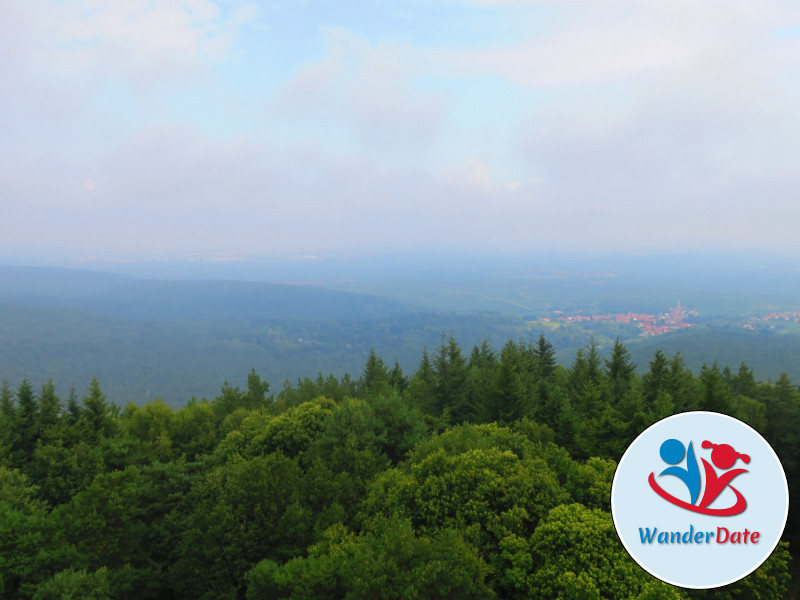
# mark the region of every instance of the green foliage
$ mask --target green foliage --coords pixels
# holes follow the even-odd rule
[[[34,600],[110,600],[114,598],[108,574],[108,570],[104,567],[92,572],[81,570],[69,569],[61,571],[38,587],[35,595],[33,596]]]
[[[453,529],[463,532],[465,539],[475,546],[490,570],[488,580],[495,589],[518,577],[517,573],[524,558],[513,553],[514,540],[527,539],[540,519],[553,507],[569,500],[569,496],[559,483],[557,474],[544,459],[534,457],[537,448],[523,436],[493,425],[458,427],[420,445],[407,462],[377,476],[362,507],[361,521],[368,529],[374,529],[376,522],[394,515],[409,519],[417,532],[429,536],[443,529]]]
[[[46,506],[36,499],[37,488],[31,484],[28,478],[17,470],[0,466],[0,591],[3,598],[16,598],[25,597],[23,592],[30,589],[32,582],[39,578],[42,565],[39,555],[47,537],[47,533],[44,521]]]
[[[273,398],[267,382],[251,369],[245,390],[226,384],[213,402],[192,400],[178,410],[159,400],[117,409],[93,379],[83,400],[72,390],[63,405],[51,380],[36,394],[31,383],[0,387],[0,596],[4,598],[236,599],[243,598],[558,598],[780,600],[790,584],[789,549],[800,543],[797,513],[791,511],[785,537],[793,546],[781,545],[759,569],[740,582],[714,591],[682,591],[654,580],[633,564],[619,544],[607,510],[615,465],[628,442],[649,424],[676,411],[701,408],[723,410],[750,423],[765,435],[781,458],[794,496],[800,479],[800,392],[787,376],[760,385],[744,363],[735,372],[712,365],[694,376],[679,354],[656,353],[644,375],[636,375],[628,349],[618,341],[606,351],[593,341],[578,352],[570,369],[556,365],[553,347],[541,335],[536,342],[507,342],[498,354],[487,342],[474,346],[467,360],[453,337],[444,339],[433,358],[425,350],[417,371],[407,378],[397,362],[391,369],[373,349],[360,376],[302,378]]]
[[[210,470],[205,477],[194,485],[185,502],[187,514],[177,526],[180,532],[171,573],[172,586],[184,597],[211,599],[236,598],[244,586],[244,574],[262,559],[286,559],[299,553],[310,543],[311,515],[302,502],[302,471],[297,462],[278,453],[258,457],[247,460],[235,460]]]
[[[434,380],[432,405],[424,407],[427,411],[437,416],[442,414],[446,411],[455,422],[459,422],[469,415],[469,408],[466,392],[467,365],[460,348],[452,334],[446,344],[443,339],[438,353],[433,363]]]
[[[596,509],[589,509],[579,504],[572,504],[555,507],[540,524],[529,540],[535,568],[528,581],[528,589],[535,592],[537,598],[548,599],[587,597],[617,599],[635,598],[646,591],[651,596],[653,587],[658,588],[659,598],[682,598],[674,589],[666,584],[658,585],[631,559],[618,540],[610,514]],[[649,585],[651,590],[644,589]]]
[[[484,582],[487,570],[474,551],[455,530],[445,529],[430,537],[416,535],[408,520],[390,519],[377,524],[376,531],[355,536],[339,525],[326,531],[320,543],[312,547],[308,558],[296,558],[281,566],[272,561],[262,561],[248,573],[247,600],[338,598],[353,600],[363,598],[385,599],[490,598],[495,596]]]
[[[732,412],[732,402],[729,389],[718,366],[715,362],[711,367],[707,367],[704,363],[699,376],[702,392],[702,398],[700,406],[701,409],[713,412],[728,413]]]
[[[96,441],[103,437],[108,436],[113,434],[116,423],[114,419],[115,407],[108,403],[106,396],[101,390],[99,382],[96,377],[91,380],[88,392],[83,398],[83,408],[79,422],[85,425],[86,431],[91,440]]]
[[[249,413],[241,412],[242,420],[220,443],[216,450],[216,455],[222,460],[229,460],[235,457],[251,458],[257,456],[264,456],[277,451],[292,457],[304,453],[315,438],[325,422],[334,412],[336,405],[332,400],[322,397],[290,408],[280,415],[275,416],[262,411]]]
[[[787,543],[781,542],[778,546],[762,565],[748,576],[727,586],[712,590],[686,591],[690,598],[701,600],[781,600],[786,598],[786,591],[790,580],[789,565],[791,559]]]

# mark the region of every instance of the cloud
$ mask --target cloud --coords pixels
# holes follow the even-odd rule
[[[359,144],[370,149],[379,148],[383,151],[420,151],[435,142],[448,106],[448,98],[442,94],[424,90],[414,85],[413,51],[406,47],[394,44],[374,45],[344,29],[325,28],[326,52],[322,60],[303,65],[277,92],[267,105],[268,115],[301,120],[325,128],[321,121],[340,124],[346,136],[355,136]]]
[[[516,37],[499,47],[460,51],[443,51],[439,58],[445,64],[451,65],[455,72],[466,76],[490,73],[527,86],[565,86],[609,84],[644,77],[669,77],[672,71],[695,68],[697,59],[703,61],[715,56],[731,61],[745,58],[754,51],[761,55],[768,50],[765,37],[768,32],[800,21],[800,8],[794,3],[781,0],[754,4],[745,0],[710,0],[699,5],[685,0],[664,3],[641,0],[622,0],[602,3],[580,0],[568,3],[537,1],[504,2],[486,0],[472,3],[501,10],[510,5],[531,8],[530,13],[514,11]],[[549,17],[554,24],[542,34],[538,21],[543,7],[555,11],[556,17]],[[785,62],[766,68],[780,68]]]
[[[441,2],[407,7],[416,20],[394,21],[374,3],[368,16],[313,3],[282,12],[244,2],[76,0],[68,3],[8,3],[0,8],[0,74],[15,93],[0,95],[0,232],[5,244],[50,243],[105,256],[110,252],[201,252],[221,255],[282,250],[316,252],[344,248],[367,251],[413,247],[530,248],[538,245],[648,247],[708,243],[792,248],[800,212],[793,196],[800,183],[800,122],[794,117],[800,100],[800,40],[784,32],[800,19],[800,8],[786,1],[709,0],[703,3],[618,0]],[[496,35],[481,37],[467,25],[489,17]]]
[[[2,10],[28,26],[28,39],[24,54],[14,58],[39,72],[57,74],[61,77],[86,74],[118,77],[131,84],[144,85],[204,70],[207,60],[220,60],[233,51],[243,27],[258,19],[256,4],[238,3],[224,6],[208,0],[120,0],[110,3],[99,0],[75,0],[67,3],[28,3],[24,9],[6,7]]]

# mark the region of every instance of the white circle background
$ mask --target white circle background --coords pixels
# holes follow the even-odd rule
[[[635,439],[621,458],[612,483],[611,505],[614,524],[625,549],[642,568],[659,579],[676,586],[699,589],[718,587],[734,582],[755,570],[767,559],[779,542],[788,516],[788,488],[782,465],[770,445],[751,427],[729,416],[708,412],[689,412],[671,416],[652,425]],[[661,443],[672,438],[681,441],[687,449],[691,441],[703,481],[706,477],[701,458],[711,463],[711,450],[700,447],[704,439],[716,444],[730,444],[737,452],[749,455],[751,460],[747,465],[738,459],[732,469],[743,468],[748,470],[730,482],[747,499],[747,508],[739,515],[724,517],[698,514],[674,505],[657,495],[648,484],[649,473],[654,473],[658,484],[675,497],[686,501],[690,500],[686,486],[675,476],[657,477],[668,465],[660,457]],[[692,526],[695,532],[713,531],[715,536],[705,543],[677,544],[642,543],[639,529],[686,533]],[[717,527],[726,527],[730,532],[739,531],[760,532],[757,544],[719,544],[716,540]],[[708,508],[724,508],[735,504],[735,494],[727,488]],[[677,465],[685,467],[685,460]]]

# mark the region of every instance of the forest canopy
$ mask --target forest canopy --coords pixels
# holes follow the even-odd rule
[[[416,372],[410,375],[372,351],[359,375],[305,377],[277,392],[253,370],[244,389],[225,383],[214,400],[194,400],[177,410],[159,400],[118,407],[94,378],[85,392],[59,397],[51,380],[36,388],[29,380],[0,389],[0,596],[11,599],[106,598],[242,599],[291,598],[437,598],[782,599],[792,586],[790,559],[799,543],[797,511],[791,512],[782,544],[758,570],[735,584],[711,591],[681,590],[658,581],[636,565],[620,545],[611,520],[609,501],[613,474],[624,449],[647,426],[668,415],[689,410],[710,410],[735,416],[762,433],[780,456],[792,491],[797,494],[800,391],[785,375],[770,383],[757,382],[747,364],[734,369],[711,364],[693,374],[678,353],[669,356],[658,350],[639,376],[628,349],[618,341],[605,357],[594,343],[578,350],[570,366],[557,365],[554,347],[542,335],[535,341],[509,341],[500,349],[483,342],[466,353],[452,336],[433,351],[423,350]]]

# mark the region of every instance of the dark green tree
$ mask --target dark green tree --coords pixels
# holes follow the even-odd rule
[[[388,370],[382,358],[378,356],[374,348],[371,348],[361,376],[358,381],[358,397],[365,398],[383,393],[388,393],[390,386],[390,378]]]
[[[704,410],[726,414],[730,414],[733,408],[732,404],[730,391],[716,362],[714,362],[711,367],[703,364],[699,377],[702,390],[702,400],[701,409]]]
[[[509,423],[525,416],[533,416],[533,406],[522,373],[522,359],[518,346],[511,340],[504,346],[494,380],[494,387],[495,397],[492,403],[494,409],[491,420],[503,423]]]
[[[107,400],[105,393],[102,392],[99,382],[97,378],[93,378],[90,383],[88,392],[83,398],[83,407],[81,414],[80,422],[86,427],[87,433],[93,441],[97,441],[100,437],[105,437],[113,433],[115,426],[114,414],[115,408]]]
[[[39,411],[39,401],[33,391],[32,384],[24,377],[17,389],[16,396],[16,425],[18,429],[19,443],[16,449],[17,459],[17,464],[22,465],[32,457],[33,451],[40,434]]]
[[[752,369],[751,369],[742,361],[737,373],[732,380],[732,390],[735,395],[744,396],[755,398],[757,394],[757,386]]]
[[[617,338],[612,349],[610,359],[606,360],[606,376],[610,384],[613,400],[618,403],[622,397],[629,389],[635,373],[635,366],[632,361],[630,351]]]
[[[435,397],[434,415],[438,416],[447,411],[453,421],[458,422],[462,421],[469,416],[469,409],[466,392],[466,380],[468,371],[466,361],[455,339],[451,334],[446,344],[443,339],[433,366],[435,376],[434,399]]]
[[[39,421],[39,428],[41,432],[45,432],[48,428],[57,424],[61,413],[61,403],[60,399],[57,395],[55,385],[52,379],[49,379],[42,387],[39,399],[40,408]]]
[[[658,396],[659,392],[664,391],[669,392],[668,386],[669,372],[669,362],[662,350],[658,349],[655,353],[653,358],[649,363],[649,368],[648,372],[644,374],[642,378],[644,397],[648,404],[652,404]]]

